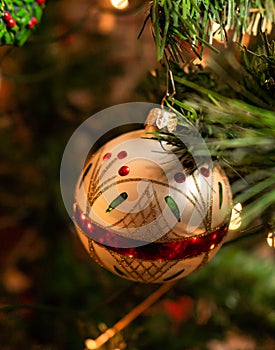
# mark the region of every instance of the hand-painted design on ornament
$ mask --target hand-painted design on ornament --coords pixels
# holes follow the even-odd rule
[[[173,214],[176,218],[179,223],[181,220],[180,215],[180,211],[177,204],[171,196],[166,196],[165,199],[165,201]]]
[[[203,164],[193,173],[188,175],[175,155],[171,152],[166,152],[156,139],[143,139],[144,129],[124,134],[108,142],[92,155],[91,161],[94,165],[88,176],[81,176],[82,186],[76,185],[75,208],[75,220],[77,231],[84,245],[94,260],[117,275],[132,280],[147,283],[161,283],[184,277],[200,267],[216,254],[227,232],[230,218],[231,192],[227,178],[220,167]],[[120,169],[129,168],[125,174],[120,174]],[[117,156],[121,152],[126,152],[122,158]],[[105,156],[112,153],[110,157]]]
[[[9,45],[22,46],[27,40],[37,26],[41,20],[42,15],[45,4],[45,0],[19,0],[15,1],[9,0],[5,0],[1,2],[0,18],[2,16],[2,22],[0,19],[0,45]]]
[[[110,204],[106,210],[106,212],[110,212],[117,207],[124,201],[128,198],[128,196],[126,192],[123,192],[116,197]]]
[[[218,251],[227,233],[231,211],[231,191],[227,177],[219,165],[213,163],[206,145],[194,126],[182,117],[180,125],[187,132],[180,136],[179,144],[184,145],[195,161],[191,168],[185,163],[181,163],[179,156],[172,145],[163,141],[159,142],[153,135],[145,132],[156,129],[156,125],[150,125],[143,130],[142,126],[148,111],[151,119],[163,115],[157,124],[166,121],[163,114],[164,108],[151,104],[132,103],[110,107],[84,122],[75,132],[68,143],[63,156],[61,170],[61,186],[64,203],[68,212],[72,216],[79,237],[92,258],[100,265],[121,277],[144,283],[163,283],[184,277],[206,264]],[[103,121],[105,126],[94,134],[93,121]],[[75,195],[69,190],[75,186]],[[168,110],[168,118],[172,112]]]
[[[83,184],[83,182],[85,178],[88,174],[92,166],[92,163],[90,163],[86,168],[84,172],[83,173],[82,177],[79,183],[79,187],[80,189]]]
[[[100,226],[105,227],[121,236],[139,241],[138,245],[143,245],[152,242],[161,237],[173,227],[180,218],[180,213],[184,208],[186,202],[179,200],[183,193],[177,187],[180,183],[174,185],[173,190],[170,185],[174,172],[182,172],[183,168],[177,157],[170,151],[168,164],[167,161],[167,153],[156,140],[143,138],[146,134],[143,129],[122,135],[101,148],[92,158],[94,166],[90,176],[90,182],[82,192],[85,197],[89,204],[88,214],[92,220]],[[116,198],[120,200],[120,193],[127,193],[127,198],[112,210],[112,215],[105,215],[102,211],[103,207],[107,208]],[[165,197],[173,198],[177,206],[177,216],[166,203]],[[112,154],[107,160],[105,154]]]

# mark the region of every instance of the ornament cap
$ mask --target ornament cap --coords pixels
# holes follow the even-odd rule
[[[152,126],[156,126],[158,130],[159,129],[163,129],[166,128],[169,133],[176,131],[178,121],[175,113],[166,109],[162,108],[153,108],[149,113],[146,119],[145,124],[146,125]]]

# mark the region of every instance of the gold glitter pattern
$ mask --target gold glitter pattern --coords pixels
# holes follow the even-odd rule
[[[145,261],[138,259],[134,259],[130,257],[123,256],[117,253],[110,250],[109,252],[113,257],[116,261],[120,267],[125,273],[129,279],[145,283],[153,283],[160,279],[165,274],[174,266],[179,262],[177,261]]]
[[[215,194],[213,188],[208,188],[205,192],[200,185],[195,172],[191,175],[195,188],[194,187],[188,191],[179,188],[167,182],[154,179],[145,179],[140,177],[120,179],[117,175],[108,177],[106,180],[102,181],[108,170],[113,167],[118,159],[116,157],[108,163],[105,168],[101,168],[103,160],[103,155],[107,148],[103,147],[94,155],[92,170],[88,186],[86,213],[88,213],[97,199],[112,187],[121,184],[137,183],[141,181],[147,183],[143,192],[138,200],[129,213],[122,213],[122,216],[111,225],[103,227],[105,230],[111,229],[114,233],[116,227],[118,234],[120,227],[124,229],[123,236],[130,237],[133,227],[138,234],[140,227],[148,225],[150,223],[154,223],[153,229],[157,231],[166,233],[155,242],[167,242],[185,240],[195,237],[204,236],[222,227],[229,220],[227,215],[218,226],[212,229],[213,202]],[[114,266],[118,267],[127,278],[138,282],[149,283],[162,282],[167,279],[172,280],[180,275],[182,276],[197,270],[209,261],[209,252],[202,253],[194,258],[174,260],[143,260],[120,254],[88,238],[88,247],[90,256],[94,260],[101,266],[113,271],[114,273],[118,274]],[[165,203],[160,203],[157,189],[156,185],[168,188],[178,193],[184,197],[192,208],[196,209],[202,220],[200,230],[190,234],[173,230],[162,213]],[[226,190],[230,193],[230,186],[226,176],[220,168],[216,167],[220,173],[225,185]],[[214,172],[214,168],[207,183],[212,187],[215,177]],[[140,233],[139,240],[146,240],[151,236],[149,228],[144,238]],[[210,252],[218,251],[220,243]],[[188,271],[184,272],[184,267],[188,267]],[[80,233],[85,234],[80,230],[78,229]],[[183,271],[178,275],[179,271]]]

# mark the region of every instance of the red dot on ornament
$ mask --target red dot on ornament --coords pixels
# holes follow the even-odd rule
[[[205,177],[209,177],[210,173],[210,172],[209,168],[203,167],[200,168],[200,173]]]
[[[174,175],[174,179],[177,183],[181,183],[185,182],[186,178],[185,174],[180,172],[179,172]]]
[[[111,158],[112,154],[113,153],[109,152],[107,153],[103,156],[103,160],[107,160]]]
[[[117,158],[119,159],[123,159],[127,157],[128,153],[127,155],[127,151],[123,150],[125,151],[122,151],[117,154]]]
[[[45,0],[36,0],[36,2],[40,5],[41,5],[45,4]]]
[[[122,166],[118,171],[119,175],[121,176],[125,176],[129,174],[130,170],[131,169],[127,166]]]

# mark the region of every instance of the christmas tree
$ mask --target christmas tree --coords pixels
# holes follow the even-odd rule
[[[1,154],[1,241],[0,348],[7,349],[92,349],[102,344],[101,349],[148,349],[166,347],[170,349],[234,349],[273,349],[275,345],[274,293],[275,289],[274,259],[275,151],[275,52],[274,35],[275,5],[273,0],[208,1],[164,0],[119,2],[97,1],[88,4],[84,1],[73,2],[55,1],[29,1],[1,1],[1,102],[0,106]],[[73,131],[89,116],[109,106],[136,100],[161,104],[177,115],[179,125],[184,118],[203,136],[214,162],[218,162],[229,178],[235,207],[236,225],[216,257],[205,267],[174,284],[155,285],[134,283],[120,278],[97,266],[82,248],[63,205],[59,188],[60,163],[65,146]],[[167,130],[156,130],[152,137],[162,140],[180,148],[180,160],[193,165],[191,153]],[[98,343],[92,340],[101,337]],[[268,234],[270,247],[266,241]]]

